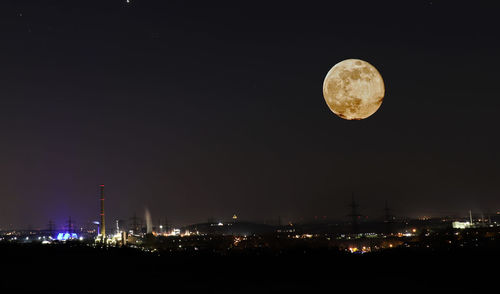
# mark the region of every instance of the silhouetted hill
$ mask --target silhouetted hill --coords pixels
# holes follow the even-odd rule
[[[193,232],[197,231],[203,234],[210,234],[233,235],[245,235],[262,234],[271,233],[275,231],[277,227],[271,225],[242,221],[234,221],[236,222],[222,223],[221,224],[215,223],[203,223],[195,224],[188,226],[184,227],[183,230],[188,230]]]

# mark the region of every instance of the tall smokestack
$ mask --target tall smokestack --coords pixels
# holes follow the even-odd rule
[[[104,203],[104,185],[100,185],[100,227],[102,242],[105,242],[106,234],[105,220]]]

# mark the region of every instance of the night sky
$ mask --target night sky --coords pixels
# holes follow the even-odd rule
[[[235,213],[242,219],[255,221],[308,219],[319,216],[342,220],[349,212],[348,204],[353,191],[362,213],[373,219],[382,216],[386,199],[396,215],[414,216],[494,212],[500,208],[499,110],[500,36],[498,32],[498,9],[470,1],[466,4],[438,1],[337,1],[153,1],[143,0],[103,1],[9,0],[0,3],[0,226],[45,228],[50,218],[61,227],[69,215],[80,224],[99,219],[98,184],[106,184],[107,221],[143,215],[148,206],[154,221],[167,216],[170,223],[183,224],[230,218]],[[376,67],[384,78],[386,93],[382,106],[373,116],[361,121],[346,121],[332,114],[323,99],[322,86],[325,75],[334,64],[348,58],[364,59]]]

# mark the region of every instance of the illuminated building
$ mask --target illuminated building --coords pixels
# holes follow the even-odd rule
[[[469,228],[471,227],[471,223],[470,222],[466,222],[454,221],[456,222],[452,222],[452,227],[455,229],[464,229]]]
[[[78,239],[77,233],[61,232],[57,235],[56,239],[60,241],[65,241],[73,239]]]

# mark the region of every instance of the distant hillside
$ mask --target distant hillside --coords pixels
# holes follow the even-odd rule
[[[184,230],[188,230],[192,232],[196,232],[197,231],[203,234],[210,234],[233,235],[243,235],[262,234],[275,232],[276,227],[270,225],[241,221],[234,221],[236,222],[216,223],[202,223],[190,225],[181,229]]]

